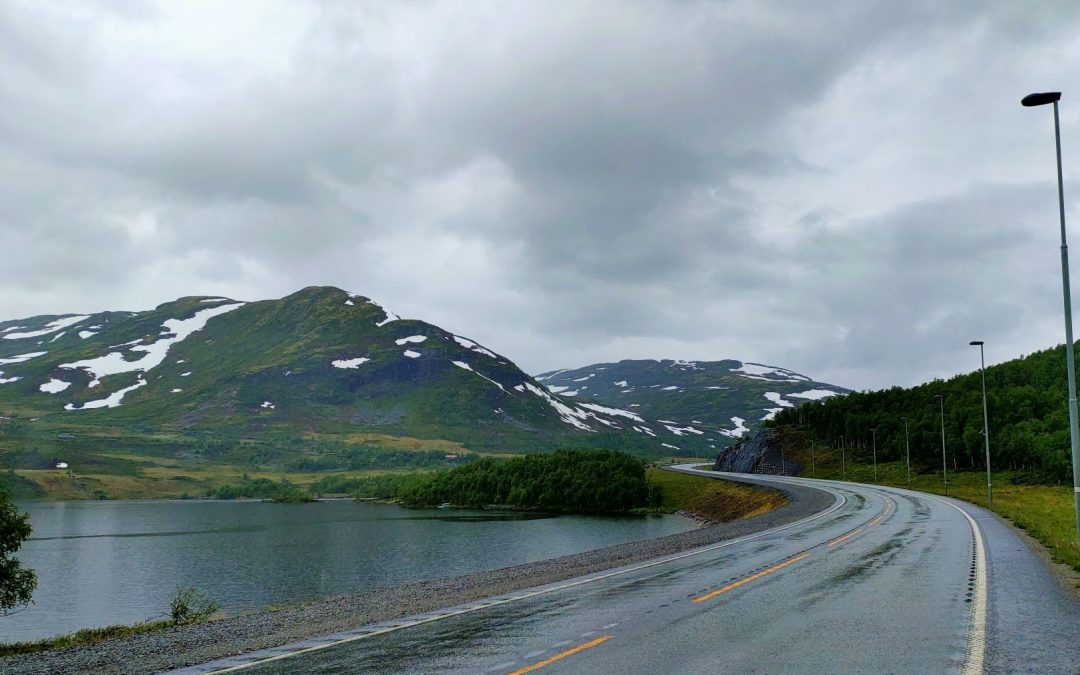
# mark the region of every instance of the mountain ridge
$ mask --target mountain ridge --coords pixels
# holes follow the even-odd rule
[[[796,407],[799,403],[850,393],[848,389],[819,381],[785,368],[729,359],[714,361],[692,361],[669,359],[625,359],[617,362],[599,363],[573,369],[560,369],[539,374],[536,378],[552,391],[578,400],[593,399],[615,406],[627,408],[658,421],[667,429],[682,436],[702,436],[713,450],[726,447],[759,427],[782,410]]]
[[[282,298],[247,302],[219,296],[186,296],[143,312],[110,311],[87,314],[42,315],[0,322],[0,451],[7,467],[42,468],[54,457],[71,455],[73,448],[160,454],[204,461],[238,461],[262,467],[305,457],[308,464],[324,466],[327,454],[348,455],[353,449],[345,439],[366,435],[361,445],[377,446],[374,436],[451,442],[467,450],[516,453],[570,447],[608,447],[657,456],[678,437],[632,411],[555,395],[503,356],[475,341],[419,320],[404,319],[369,298],[332,287],[308,287]]]

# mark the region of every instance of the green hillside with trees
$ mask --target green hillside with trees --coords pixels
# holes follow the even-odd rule
[[[505,460],[486,458],[452,469],[433,473],[402,476],[386,476],[353,482],[349,487],[359,496],[396,499],[408,506],[426,507],[447,504],[464,507],[497,507],[580,513],[617,513],[648,506],[659,506],[661,497],[658,489],[650,489],[642,460],[620,452],[607,450],[559,450],[550,454],[522,456]]]
[[[796,425],[823,448],[838,448],[842,440],[854,459],[869,461],[875,428],[879,461],[902,461],[905,455],[905,431],[903,418],[907,417],[913,472],[941,471],[941,409],[937,395],[943,396],[946,455],[949,471],[984,469],[982,391],[979,371],[907,388],[896,387],[878,391],[860,392],[810,403],[782,411],[770,424],[776,427]],[[1065,355],[1063,345],[986,368],[986,377],[992,466],[996,470],[1010,470],[1028,482],[1063,483],[1071,480]]]

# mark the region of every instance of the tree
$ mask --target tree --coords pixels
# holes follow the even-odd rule
[[[0,490],[0,614],[4,614],[15,607],[28,604],[32,593],[37,584],[36,576],[32,570],[24,568],[18,559],[12,556],[25,540],[29,538],[31,531],[28,514],[21,514],[5,493]]]

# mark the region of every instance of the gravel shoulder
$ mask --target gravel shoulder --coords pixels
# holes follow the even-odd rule
[[[769,484],[789,497],[788,503],[772,512],[733,522],[709,525],[687,532],[443,580],[418,582],[272,610],[266,610],[192,626],[186,626],[84,646],[0,659],[0,671],[7,675],[77,673],[133,674],[159,672],[295,642],[501,594],[560,581],[758,532],[799,520],[829,507],[834,497],[825,491],[802,486]],[[741,482],[761,484],[749,479]]]

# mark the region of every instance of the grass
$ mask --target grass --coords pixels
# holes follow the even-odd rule
[[[662,487],[661,511],[668,513],[684,510],[718,522],[726,522],[766,513],[787,503],[787,499],[777,491],[733,482],[657,469],[649,468],[646,473],[650,483]]]
[[[128,625],[113,625],[99,628],[85,629],[72,633],[30,642],[0,643],[0,658],[22,654],[27,654],[56,649],[92,644],[106,640],[127,637],[162,630],[177,625],[171,620],[165,619]]]
[[[36,483],[49,499],[72,500],[105,498],[114,499],[151,499],[192,497],[204,495],[206,491],[238,482],[245,474],[252,479],[265,478],[277,481],[287,479],[297,486],[304,487],[328,476],[365,477],[396,473],[407,473],[412,469],[373,469],[313,472],[264,471],[226,464],[187,463],[178,460],[152,457],[140,457],[141,465],[136,475],[90,472],[86,473],[52,469],[16,469],[15,473]]]
[[[1053,559],[1080,572],[1080,548],[1078,544],[1071,486],[1028,484],[1019,482],[1020,476],[1009,471],[993,472],[993,504],[991,510],[1007,519],[1047,547]],[[850,481],[901,487],[908,487],[905,463],[899,461],[879,462],[876,480],[872,463],[867,463],[861,455],[858,461],[853,461],[850,450],[846,460],[846,479]],[[985,471],[953,471],[951,466],[948,475],[948,495],[988,508]],[[809,450],[791,451],[792,458],[807,464],[801,476],[841,480],[845,474],[839,450],[819,450],[815,453],[816,465],[812,472]],[[916,473],[913,466],[911,489],[937,494],[946,494],[940,471]]]

